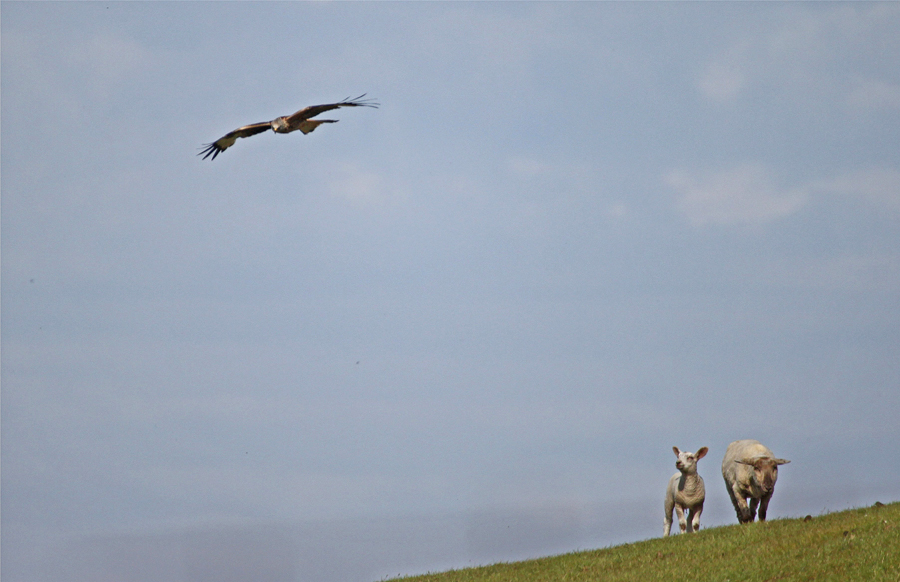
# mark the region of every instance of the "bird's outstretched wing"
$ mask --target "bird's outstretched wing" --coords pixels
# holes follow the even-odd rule
[[[364,99],[366,94],[361,95],[352,99],[348,97],[341,101],[336,103],[309,106],[302,109],[287,117],[287,123],[289,127],[295,127],[303,121],[311,118],[321,113],[343,107],[367,107],[378,108],[379,104],[374,99]]]
[[[233,145],[238,138],[243,138],[255,135],[271,129],[271,122],[262,122],[241,127],[228,133],[214,142],[208,144],[204,144],[203,149],[198,155],[203,155],[203,159],[207,159],[211,154],[213,161],[217,155]]]

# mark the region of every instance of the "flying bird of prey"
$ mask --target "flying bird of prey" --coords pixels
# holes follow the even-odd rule
[[[217,155],[233,145],[238,138],[243,138],[255,135],[271,129],[277,133],[289,133],[300,129],[305,135],[315,130],[320,124],[337,122],[339,120],[327,119],[310,119],[321,113],[343,107],[368,107],[377,108],[379,104],[371,99],[363,99],[365,94],[352,99],[348,98],[336,103],[308,106],[288,116],[282,116],[270,121],[246,125],[228,133],[213,143],[204,144],[203,149],[199,154],[205,159],[211,155],[213,160]]]

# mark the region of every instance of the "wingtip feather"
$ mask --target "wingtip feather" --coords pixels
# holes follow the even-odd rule
[[[373,98],[368,99],[364,99],[367,94],[368,93],[364,93],[359,96],[354,98],[347,97],[339,103],[342,105],[351,106],[363,106],[367,107],[378,108],[380,104]]]
[[[198,156],[203,155],[202,159],[205,160],[212,155],[211,162],[222,151],[214,142],[209,144],[205,144],[202,146],[202,151],[197,154]]]

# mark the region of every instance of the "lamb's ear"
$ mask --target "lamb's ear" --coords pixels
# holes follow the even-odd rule
[[[674,452],[675,455],[678,456],[680,455],[680,451],[677,446],[673,446],[672,448]]]
[[[696,453],[696,460],[699,460],[703,458],[708,452],[708,447],[703,446],[705,447],[700,448]]]
[[[780,459],[773,459],[777,466],[778,465],[786,464],[790,463],[790,460]]]
[[[755,466],[755,461],[756,463],[757,458],[748,458],[750,459],[745,458],[745,459],[736,460],[735,462],[739,464],[742,464],[751,466]]]

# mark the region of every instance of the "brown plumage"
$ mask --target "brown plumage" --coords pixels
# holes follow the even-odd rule
[[[300,129],[305,135],[315,130],[318,125],[325,123],[334,123],[339,120],[324,119],[318,120],[310,119],[321,113],[342,107],[369,107],[376,108],[380,105],[372,99],[364,99],[365,93],[356,98],[350,99],[349,97],[337,103],[308,106],[288,116],[282,116],[268,122],[262,122],[244,126],[228,133],[214,142],[204,145],[202,151],[197,155],[203,155],[203,159],[210,157],[214,160],[217,155],[233,145],[237,139],[252,136],[272,129],[275,133],[289,133]]]

